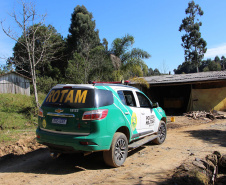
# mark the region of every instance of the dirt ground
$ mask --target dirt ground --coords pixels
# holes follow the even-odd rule
[[[226,120],[217,120],[213,121],[205,120],[195,120],[182,116],[175,116],[175,122],[168,122],[168,131],[166,141],[161,145],[154,145],[149,143],[130,152],[125,164],[119,168],[110,168],[105,165],[102,157],[102,153],[94,153],[85,157],[79,154],[73,155],[63,155],[56,159],[52,159],[49,154],[48,149],[35,143],[34,136],[22,139],[14,144],[6,146],[0,145],[0,184],[46,184],[133,184],[172,184],[171,178],[177,168],[182,164],[186,162],[192,161],[196,158],[202,158],[216,150],[226,155]]]

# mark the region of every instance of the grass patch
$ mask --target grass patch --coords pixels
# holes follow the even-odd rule
[[[1,134],[0,139],[0,148],[7,145],[16,143],[18,140],[28,136],[35,136],[35,128],[31,129],[19,130],[4,130],[0,131]]]
[[[13,135],[19,130],[24,130],[26,133],[26,130],[30,130],[35,131],[38,120],[37,112],[38,112],[37,108],[35,103],[34,96],[29,96],[18,94],[0,94],[0,142],[6,142],[14,139]],[[39,94],[39,101],[41,105],[46,95],[44,94]],[[19,135],[23,132],[18,132]]]

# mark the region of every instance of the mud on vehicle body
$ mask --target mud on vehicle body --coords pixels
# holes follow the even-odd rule
[[[145,94],[138,89],[130,86],[115,84],[89,84],[82,85],[70,84],[66,84],[53,87],[44,101],[39,111],[38,126],[36,133],[38,142],[49,147],[50,151],[56,153],[61,153],[80,152],[85,153],[103,151],[103,157],[106,164],[113,167],[121,166],[124,162],[127,156],[128,150],[140,146],[145,143],[152,141],[157,144],[163,143],[166,137],[166,116],[164,110],[151,102]]]

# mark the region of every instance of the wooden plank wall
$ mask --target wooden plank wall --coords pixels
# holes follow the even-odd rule
[[[18,94],[22,94],[30,96],[30,83],[29,79],[27,79],[14,73],[10,73],[2,76],[0,76],[0,93],[9,93]]]

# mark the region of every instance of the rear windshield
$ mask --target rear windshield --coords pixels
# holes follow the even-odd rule
[[[52,89],[49,93],[44,101],[42,106],[51,107],[73,108],[96,108],[113,104],[113,96],[112,92],[107,90],[93,89],[85,89],[81,88],[77,89],[74,88],[70,89],[65,89],[59,88],[61,89]]]

